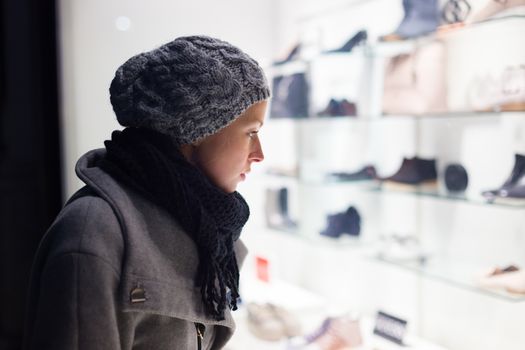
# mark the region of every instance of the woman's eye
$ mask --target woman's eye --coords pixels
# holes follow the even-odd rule
[[[251,138],[255,137],[257,135],[258,131],[252,131],[248,133],[248,136]]]

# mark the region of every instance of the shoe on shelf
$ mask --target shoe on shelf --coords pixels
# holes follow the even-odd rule
[[[497,101],[499,110],[506,111],[525,111],[525,64],[521,64],[516,66],[507,66],[502,74],[501,81],[502,81],[501,88],[501,97],[499,101]]]
[[[284,328],[281,322],[275,318],[272,311],[263,305],[250,303],[246,305],[248,314],[247,323],[249,331],[255,336],[260,339],[268,341],[278,341],[286,337]]]
[[[294,232],[297,228],[297,223],[290,218],[288,206],[288,188],[282,187],[277,189],[269,188],[266,191],[266,201],[265,206],[266,222],[268,227]]]
[[[408,185],[427,186],[437,186],[437,180],[436,163],[435,159],[424,159],[417,157],[412,158],[404,158],[400,168],[394,175],[380,179],[388,183],[395,183]]]
[[[346,99],[338,100],[331,98],[328,103],[324,110],[321,111],[317,114],[320,116],[330,116],[334,117],[339,116],[357,116],[357,107],[355,103],[351,102]]]
[[[421,36],[426,35],[435,31],[439,24],[439,15],[438,0],[403,0],[402,3],[403,4],[404,16],[401,22],[397,28],[393,33],[380,37],[380,41],[396,41],[415,38]]]
[[[272,62],[274,66],[281,65],[290,62],[299,58],[301,51],[301,43],[296,43],[291,49],[284,59]]]
[[[508,198],[525,199],[525,155],[515,154],[515,160],[513,168],[508,178],[500,188],[492,190],[482,192],[482,194],[487,200],[492,201],[496,200],[498,197],[503,198]]]
[[[343,99],[340,103],[341,116],[357,116],[357,108],[356,104],[347,100],[348,99]]]
[[[345,212],[333,214],[327,216],[327,227],[320,234],[323,236],[334,238],[339,238],[342,234],[347,234],[351,236],[359,236],[361,228],[361,218],[359,213],[354,206],[350,206]]]
[[[485,277],[481,278],[479,282],[481,286],[492,289],[499,290],[504,290],[510,293],[516,294],[525,295],[525,271],[520,269],[512,265],[506,268],[498,270],[498,268],[494,269],[494,272]]]
[[[492,270],[488,275],[489,277],[504,274],[509,272],[513,272],[521,270],[517,266],[512,264],[513,265],[509,265],[503,268],[497,267]]]
[[[361,346],[363,342],[362,337],[359,320],[348,316],[326,318],[319,327],[319,328],[304,337],[292,339],[287,349],[290,350],[308,349],[325,350],[335,350],[352,349]]]
[[[452,24],[461,23],[465,21],[468,17],[471,11],[471,7],[467,0],[447,0],[443,7],[441,12],[441,16],[445,23]]]
[[[288,188],[283,187],[278,190],[278,194],[279,212],[282,218],[282,224],[285,228],[289,230],[293,230],[297,229],[297,223],[291,219],[289,212],[289,195]]]
[[[328,103],[324,110],[321,111],[317,114],[320,116],[336,116],[340,115],[340,107],[339,103],[336,99],[332,98],[331,98]]]
[[[330,50],[323,52],[328,54],[331,53],[348,53],[352,51],[355,46],[366,43],[367,37],[367,31],[365,30],[360,30],[341,47],[337,49]]]
[[[513,200],[511,199],[520,200],[525,200],[525,176],[523,176],[520,180],[515,186],[508,189],[502,190],[499,193],[499,197],[502,199],[506,199]]]
[[[410,262],[414,261],[422,264],[427,260],[428,256],[423,250],[419,241],[417,238],[411,235],[391,235],[387,236],[381,237],[381,242],[378,257],[385,260],[395,262]]]
[[[458,164],[450,164],[446,166],[444,176],[445,185],[448,191],[456,193],[460,192],[465,191],[468,186],[468,174],[466,170],[462,165]]]
[[[283,326],[285,335],[289,338],[301,335],[301,325],[298,319],[291,313],[284,308],[273,304],[269,303],[265,305],[273,312],[275,318],[279,320]]]
[[[260,339],[270,341],[278,341],[283,339],[300,335],[301,331],[301,327],[299,321],[290,313],[283,308],[270,303],[261,304],[251,303],[247,303],[248,320],[247,318],[248,328],[253,335]]]
[[[272,82],[272,101],[270,107],[270,112],[269,116],[272,118],[306,118],[309,114],[309,85],[305,72],[298,72],[287,75],[278,75],[273,77]]]
[[[354,181],[369,180],[373,180],[377,178],[377,173],[375,167],[372,165],[366,165],[358,171],[352,173],[342,172],[338,172],[328,173],[328,177],[341,181]]]
[[[506,66],[498,75],[488,74],[484,76],[478,76],[473,79],[467,88],[468,92],[468,101],[472,109],[476,111],[525,111],[525,65],[521,65]]]
[[[485,6],[478,11],[472,14],[472,17],[467,19],[467,23],[472,23],[481,22],[493,18],[497,16],[509,16],[517,14],[522,14],[525,9],[525,0],[487,0]]]

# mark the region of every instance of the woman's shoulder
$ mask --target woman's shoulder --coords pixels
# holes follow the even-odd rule
[[[81,196],[78,191],[67,203],[57,217],[43,239],[42,246],[46,246],[48,258],[65,254],[75,253],[96,256],[117,267],[119,266],[123,252],[124,244],[121,227],[118,219],[109,203],[98,195],[84,190]]]

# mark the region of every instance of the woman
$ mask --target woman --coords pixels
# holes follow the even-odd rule
[[[247,251],[238,237],[249,216],[248,206],[236,189],[237,184],[244,180],[252,165],[264,159],[257,133],[262,126],[270,92],[263,72],[257,63],[239,49],[221,40],[203,36],[180,37],[152,51],[133,56],[118,69],[110,87],[111,102],[119,123],[127,128],[122,131],[114,131],[105,148],[89,152],[78,160],[75,172],[87,184],[69,200],[42,241],[34,265],[28,306],[25,349],[220,349],[233,334],[234,324],[229,310],[236,310],[239,277],[238,265]]]

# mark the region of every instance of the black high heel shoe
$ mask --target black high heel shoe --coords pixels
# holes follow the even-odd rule
[[[296,60],[298,57],[299,59],[301,49],[301,45],[302,44],[298,43],[291,49],[286,58],[282,60],[274,61],[273,64],[275,66],[282,65],[289,62]]]
[[[347,53],[351,52],[354,47],[362,43],[366,42],[367,38],[367,31],[365,30],[360,30],[341,47],[337,49],[326,51],[323,53]]]

